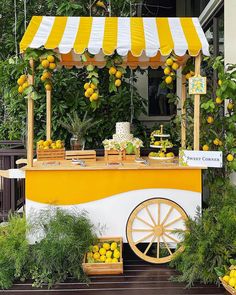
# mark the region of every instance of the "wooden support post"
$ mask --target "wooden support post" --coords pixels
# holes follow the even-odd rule
[[[200,146],[199,141],[200,143],[200,95],[198,94],[199,95],[194,95],[194,150],[199,150]],[[196,58],[195,56],[195,76],[200,75],[201,61],[201,56],[199,52],[199,54]]]
[[[186,148],[186,105],[185,107],[186,99],[186,80],[185,75],[182,75],[181,98],[181,146],[182,148]]]
[[[50,140],[51,138],[51,90],[47,90],[46,93],[46,136],[47,140]]]
[[[29,167],[33,167],[33,163],[34,141],[34,99],[33,94],[29,94],[28,99],[28,124],[27,143],[27,162]],[[30,68],[31,66],[32,73],[28,78],[29,84],[32,85],[34,84],[34,61],[32,58],[30,61]]]

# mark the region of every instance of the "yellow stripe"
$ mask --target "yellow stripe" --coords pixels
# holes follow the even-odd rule
[[[114,195],[134,190],[159,188],[168,189],[174,189],[187,190],[201,193],[201,169],[195,169],[177,170],[173,169],[161,170],[116,170],[72,171],[69,170],[65,171],[26,171],[26,198],[35,202],[58,205],[72,205],[84,203],[102,199]],[[128,199],[123,202],[129,201]]]
[[[134,18],[130,18],[130,22],[131,40],[131,51],[134,56],[139,56],[141,55],[143,50],[145,50],[146,46],[145,41],[144,31],[143,20],[144,19],[140,18],[132,17]]]
[[[20,51],[21,53],[27,49],[31,43],[34,37],[37,32],[40,25],[43,17],[41,16],[33,16],[25,33],[20,43]]]
[[[55,17],[55,19],[49,36],[44,46],[47,49],[53,49],[57,48],[63,36],[67,21],[67,17]]]
[[[174,44],[168,20],[168,18],[156,18],[156,22],[157,26],[158,34],[160,42],[160,51],[163,56],[169,55],[172,51],[174,47]]]
[[[87,49],[90,37],[92,25],[93,18],[91,17],[81,17],[80,19],[79,28],[76,37],[74,45],[74,50],[77,54],[81,54]]]
[[[110,55],[113,53],[117,46],[117,42],[118,26],[118,18],[116,17],[106,17],[105,22],[104,36],[103,45],[103,51],[105,55]]]
[[[189,54],[192,56],[197,56],[202,47],[202,45],[196,30],[192,20],[191,18],[180,18],[180,20],[186,40],[188,44],[188,46]]]

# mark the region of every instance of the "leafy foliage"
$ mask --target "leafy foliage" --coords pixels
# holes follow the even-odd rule
[[[184,252],[176,255],[175,259],[171,263],[171,265],[181,272],[181,275],[175,278],[176,281],[181,282],[186,282],[188,287],[192,286],[196,282],[201,282],[207,284],[212,283],[216,283],[218,279],[217,275],[214,269],[217,268],[223,267],[228,264],[230,258],[234,257],[236,254],[236,229],[235,225],[236,221],[236,188],[229,184],[228,180],[222,180],[222,182],[212,186],[209,207],[203,211],[202,215],[198,212],[197,218],[188,220],[186,224],[189,231],[179,233],[185,238],[181,244],[186,248]]]
[[[89,250],[89,246],[93,244],[96,240],[93,225],[83,213],[79,214],[77,213],[69,214],[61,210],[57,210],[56,212],[48,211],[40,214],[34,223],[30,226],[26,224],[25,216],[21,217],[17,215],[10,216],[9,223],[5,226],[0,228],[0,288],[5,289],[10,288],[15,280],[19,280],[23,281],[27,279],[32,279],[34,287],[41,287],[44,283],[50,288],[55,284],[63,281],[71,275],[80,281],[87,280],[82,269],[82,263],[84,255]],[[27,233],[35,234],[37,232],[43,233],[43,239],[34,245],[30,245],[27,239]]]

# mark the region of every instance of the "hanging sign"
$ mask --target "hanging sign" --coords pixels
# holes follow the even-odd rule
[[[199,151],[187,150],[183,150],[179,152],[179,164],[182,166],[206,167],[220,168],[222,168],[223,164],[223,156],[221,151]]]
[[[206,77],[203,77],[199,75],[197,76],[196,76],[189,78],[189,94],[195,94],[193,95],[202,94],[206,94],[207,90],[206,84],[207,86]]]

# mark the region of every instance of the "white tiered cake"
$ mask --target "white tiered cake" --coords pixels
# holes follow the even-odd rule
[[[133,138],[133,134],[130,133],[130,123],[128,122],[117,122],[116,125],[116,134],[113,135],[113,140],[118,141],[116,142],[131,141]]]

